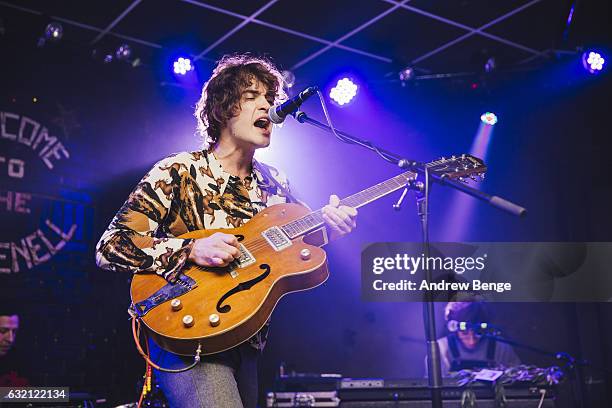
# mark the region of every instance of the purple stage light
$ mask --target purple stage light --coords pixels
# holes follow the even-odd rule
[[[497,116],[493,113],[491,112],[487,112],[481,115],[481,121],[485,124],[490,125],[492,126],[496,124],[498,120]]]
[[[591,51],[582,53],[582,62],[584,67],[589,73],[594,74],[600,72],[603,68],[605,61],[601,54]]]
[[[131,57],[132,53],[132,51],[131,47],[127,44],[123,44],[119,46],[115,52],[115,55],[118,60],[129,61]]]
[[[173,66],[174,72],[175,74],[184,75],[188,72],[192,70],[194,68],[192,64],[191,65],[191,60],[188,58],[179,57],[174,63]]]
[[[358,86],[346,77],[341,79],[337,82],[336,86],[331,89],[329,95],[331,99],[341,106],[348,104],[357,94]]]
[[[405,82],[410,80],[414,78],[415,72],[413,68],[411,67],[407,67],[400,71],[399,73],[399,77],[400,81]]]

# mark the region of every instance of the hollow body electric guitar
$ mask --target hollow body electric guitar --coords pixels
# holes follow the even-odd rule
[[[326,281],[329,275],[325,253],[322,248],[324,223],[321,210],[312,212],[304,206],[292,203],[273,205],[260,212],[241,228],[191,231],[179,238],[205,238],[217,232],[232,234],[238,238],[241,256],[225,267],[206,268],[191,264],[185,268],[176,283],[171,284],[155,274],[135,273],[131,284],[132,314],[143,323],[149,335],[164,349],[182,355],[195,355],[197,349],[202,354],[211,354],[229,349],[249,339],[263,327],[280,298],[288,293],[314,288]],[[486,168],[482,161],[472,156],[464,155],[458,157],[444,158],[427,164],[428,171],[444,177],[457,178],[483,176]],[[341,200],[342,205],[358,208],[404,187],[418,176],[414,171],[408,171]]]

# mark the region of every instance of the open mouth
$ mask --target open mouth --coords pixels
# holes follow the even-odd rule
[[[270,120],[266,117],[262,117],[255,121],[254,124],[255,127],[260,128],[268,131],[271,124]]]

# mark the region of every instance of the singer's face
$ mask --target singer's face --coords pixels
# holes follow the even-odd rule
[[[222,130],[222,137],[227,137],[232,138],[234,143],[238,145],[245,145],[253,149],[266,147],[270,144],[270,140],[272,129],[272,125],[268,118],[268,111],[274,102],[275,96],[274,91],[268,91],[262,83],[258,81],[253,81],[250,86],[242,92],[240,103],[236,115],[228,120],[226,128]]]
[[[467,329],[469,330],[461,331],[457,332],[459,340],[460,340],[465,348],[470,349],[474,349],[478,344],[482,336],[477,335],[472,329]]]

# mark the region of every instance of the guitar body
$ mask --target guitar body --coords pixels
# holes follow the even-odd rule
[[[325,251],[319,247],[305,243],[302,236],[292,239],[280,249],[264,238],[262,233],[272,227],[284,225],[309,213],[308,209],[298,204],[281,204],[268,207],[241,227],[230,229],[206,230],[193,231],[181,236],[181,238],[204,238],[218,232],[236,235],[254,262],[242,267],[230,268],[205,268],[190,264],[182,271],[198,285],[188,292],[177,297],[181,304],[180,310],[173,310],[170,299],[149,310],[141,319],[148,333],[161,348],[182,355],[195,355],[200,344],[202,354],[212,354],[232,348],[248,340],[264,326],[280,298],[288,293],[313,288],[325,282],[329,275]],[[148,298],[168,283],[163,278],[155,274],[139,273],[134,275],[131,285],[131,298],[134,305]],[[193,319],[193,325],[189,328],[182,319],[189,314]],[[213,326],[210,319],[215,320],[215,314],[219,319],[218,325]]]

